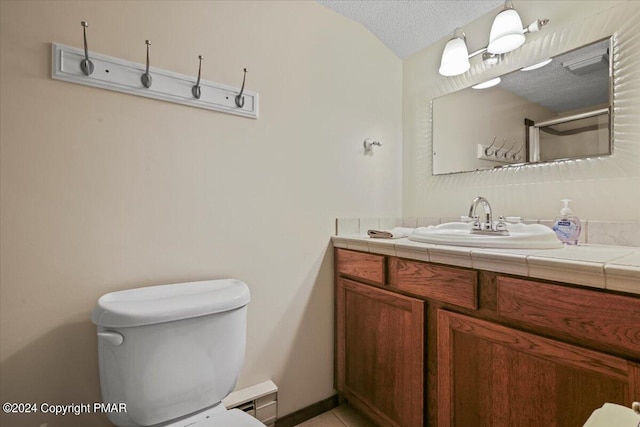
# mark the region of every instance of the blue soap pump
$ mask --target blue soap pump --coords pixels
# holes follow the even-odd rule
[[[571,200],[567,199],[560,200],[564,203],[564,208],[561,209],[560,214],[555,220],[552,228],[558,237],[564,244],[571,245],[577,245],[581,230],[581,224],[578,218],[572,215],[572,211],[568,205]]]

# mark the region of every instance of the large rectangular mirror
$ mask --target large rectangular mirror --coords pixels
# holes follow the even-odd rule
[[[499,77],[495,85],[482,89],[468,88],[433,99],[432,106],[433,150],[433,175],[480,170],[517,164],[599,156],[611,154],[613,147],[611,124],[612,77],[611,38],[607,38],[543,61]]]

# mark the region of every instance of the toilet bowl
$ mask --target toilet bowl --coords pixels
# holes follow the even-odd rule
[[[224,279],[145,287],[109,293],[99,298],[91,319],[97,326],[100,379],[103,402],[111,404],[126,404],[126,411],[108,413],[109,420],[117,426],[189,427],[256,427],[265,425],[240,410],[226,410],[221,402],[235,387],[244,358],[246,331],[246,317],[250,294],[246,284],[238,280]]]

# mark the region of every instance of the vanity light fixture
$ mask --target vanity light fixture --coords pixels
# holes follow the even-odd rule
[[[525,43],[525,39],[523,25],[520,17],[516,10],[513,8],[513,4],[509,0],[505,2],[505,7],[495,18],[491,27],[489,44],[487,47],[487,51],[492,54],[501,54],[509,52],[516,49]]]
[[[495,18],[491,28],[489,45],[469,54],[467,49],[466,38],[462,29],[458,28],[454,31],[454,37],[448,41],[442,55],[439,73],[444,76],[455,76],[465,73],[470,67],[469,59],[482,53],[483,62],[489,66],[497,64],[500,60],[502,55],[518,48],[525,42],[525,33],[538,31],[548,23],[549,19],[538,19],[524,28],[520,17],[510,0],[506,0],[504,8]]]
[[[439,69],[439,73],[444,76],[455,76],[466,72],[470,67],[469,56],[466,41],[466,37],[464,33],[459,27],[454,32],[454,37],[448,41],[443,52],[441,60],[441,64]]]
[[[527,67],[522,68],[521,71],[529,71],[541,68],[546,65],[552,62],[552,61],[551,57],[540,62]]]
[[[501,78],[500,77],[496,77],[496,78],[477,84],[471,87],[474,89],[484,89],[492,87],[497,85],[501,82]]]

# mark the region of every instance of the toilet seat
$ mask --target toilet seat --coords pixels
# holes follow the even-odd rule
[[[266,426],[255,418],[240,410],[236,409],[232,409],[232,410],[216,413],[209,416],[205,419],[202,419],[194,422],[193,420],[184,420],[170,424],[164,427],[248,427],[264,427]]]

